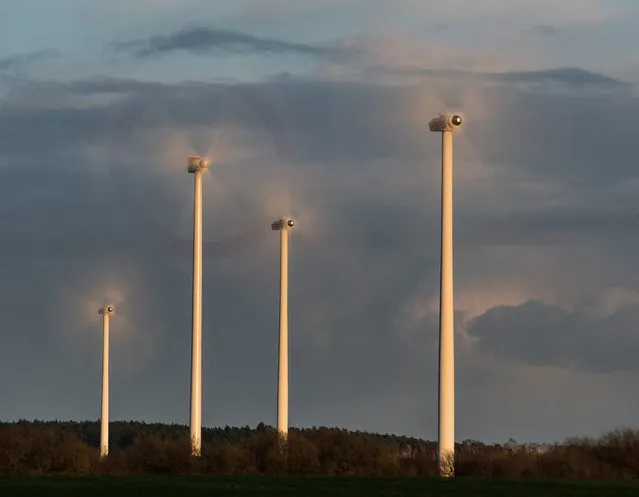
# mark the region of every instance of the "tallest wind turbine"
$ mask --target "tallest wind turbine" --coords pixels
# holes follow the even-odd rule
[[[194,231],[193,242],[193,305],[192,326],[191,389],[190,420],[190,435],[192,455],[197,456],[201,455],[202,405],[202,175],[208,166],[208,162],[198,156],[188,156],[187,171],[194,174],[194,218],[193,227]]]
[[[438,467],[440,476],[454,476],[455,424],[455,380],[454,357],[454,324],[453,257],[453,155],[452,140],[453,130],[461,126],[462,118],[458,115],[447,115],[441,114],[429,122],[430,132],[442,132],[442,158],[441,162],[442,172],[441,199],[441,256],[440,279],[440,319],[439,342],[439,396],[438,437]]]

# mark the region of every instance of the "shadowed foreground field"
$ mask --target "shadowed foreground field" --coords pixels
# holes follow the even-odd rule
[[[26,497],[81,496],[113,496],[122,497],[144,495],[151,495],[155,497],[187,495],[191,497],[208,496],[224,497],[229,496],[299,496],[368,496],[416,496],[513,497],[556,497],[560,496],[581,497],[619,497],[639,495],[639,482],[607,481],[547,480],[543,481],[525,480],[473,479],[458,479],[445,481],[434,478],[391,478],[333,477],[221,476],[158,476],[76,477],[10,478],[0,479],[0,494],[4,497],[22,496]]]

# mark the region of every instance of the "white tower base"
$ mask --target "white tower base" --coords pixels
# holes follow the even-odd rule
[[[102,458],[107,458],[109,451],[109,316],[108,312],[104,312],[103,317],[103,360],[102,383],[101,423],[101,433],[100,454]]]
[[[454,477],[455,429],[455,378],[454,355],[454,318],[453,285],[453,197],[452,144],[452,130],[444,130],[442,134],[442,171],[441,242],[440,309],[439,376],[439,431],[438,466],[440,476],[447,477]]]
[[[278,380],[278,415],[277,427],[281,442],[285,442],[288,435],[288,399],[289,395],[288,388],[288,285],[288,228],[284,226],[280,231],[281,246],[280,257],[280,318],[279,341]]]
[[[201,456],[202,404],[202,174],[202,170],[196,170],[194,174],[194,222],[193,267],[193,307],[192,324],[191,381],[190,428],[190,439],[193,456]]]

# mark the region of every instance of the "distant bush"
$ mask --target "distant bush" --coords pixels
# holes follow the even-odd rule
[[[435,443],[412,438],[357,432],[323,427],[290,431],[286,443],[282,443],[276,430],[262,423],[253,429],[249,427],[204,429],[202,455],[198,458],[191,457],[187,426],[152,424],[132,422],[115,422],[111,424],[110,454],[104,461],[99,456],[99,422],[20,422],[0,424],[0,476],[46,475],[131,474],[177,474],[200,473],[235,474],[271,474],[373,476],[431,476],[437,474]],[[460,477],[539,478],[611,478],[634,479],[639,478],[639,431],[619,429],[604,434],[597,439],[572,439],[560,444],[543,446],[519,445],[512,441],[503,445],[490,445],[468,440],[456,445],[455,474]]]

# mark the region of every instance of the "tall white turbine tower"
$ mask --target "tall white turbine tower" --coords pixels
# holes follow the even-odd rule
[[[98,309],[98,314],[103,316],[103,361],[102,384],[101,422],[101,436],[100,453],[102,458],[107,457],[109,450],[109,323],[110,317],[114,312],[114,308],[111,304]]]
[[[276,231],[280,231],[280,300],[279,333],[278,372],[277,422],[277,427],[280,438],[280,442],[286,442],[288,434],[288,334],[288,262],[289,232],[295,225],[294,219],[287,218],[274,221],[271,225],[272,229]]]
[[[198,156],[189,156],[187,163],[188,172],[194,174],[194,220],[193,227],[194,231],[193,240],[193,294],[191,375],[190,432],[192,455],[201,456],[202,406],[202,175],[208,166],[208,162]]]
[[[460,127],[462,123],[462,116],[441,114],[429,122],[430,132],[442,132],[442,175],[441,198],[441,256],[440,279],[440,319],[439,342],[439,391],[438,442],[438,469],[441,477],[454,477],[455,427],[455,388],[454,347],[454,307],[453,274],[453,157],[452,139],[453,130]]]

